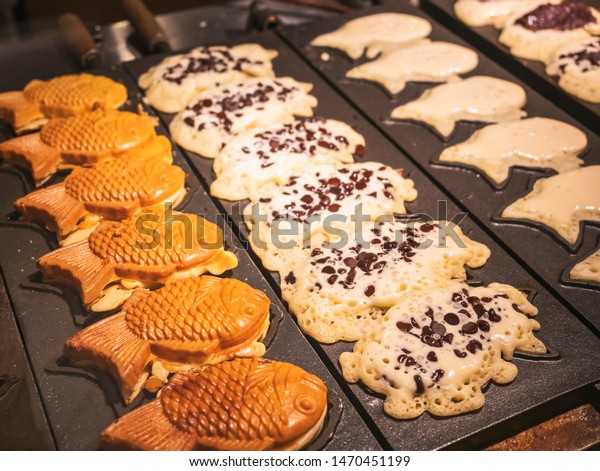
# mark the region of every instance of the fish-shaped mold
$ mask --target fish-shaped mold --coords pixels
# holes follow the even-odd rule
[[[140,407],[111,424],[101,435],[101,446],[106,449],[169,450],[297,450],[308,444],[321,430],[327,410],[327,388],[320,379],[291,364],[259,358],[247,359],[238,359],[208,367],[198,374],[188,373],[177,373],[162,391],[159,399]]]
[[[269,326],[269,298],[263,293],[236,279],[224,279],[211,276],[203,276],[172,282],[155,291],[140,290],[128,299],[120,313],[93,324],[68,340],[64,349],[64,354],[76,364],[91,365],[109,372],[118,380],[124,400],[127,404],[135,398],[148,374],[150,363],[158,362],[168,371],[189,371],[237,357],[258,357],[264,355],[265,347],[261,342]]]
[[[127,92],[126,87],[107,77],[87,74],[67,75],[54,78],[48,81],[34,80],[28,83],[22,91],[11,91],[0,94],[0,119],[7,121],[18,132],[36,129],[43,125],[49,118],[73,116],[87,111],[116,109],[123,105],[127,99]]]
[[[172,211],[167,204],[166,208],[151,208],[145,209],[122,221],[103,221],[90,235],[88,239],[53,251],[39,258],[39,266],[46,280],[69,286],[78,291],[85,306],[94,311],[105,311],[119,307],[132,293],[134,288],[144,287],[155,288],[171,280],[197,276],[207,272],[218,275],[237,266],[237,256],[223,249],[223,235],[219,227],[197,215]]]
[[[39,132],[11,139],[0,144],[0,158],[11,164],[24,169],[31,173],[36,184],[41,184],[61,167],[82,166],[125,155],[135,155],[139,156],[171,154],[171,145],[167,138],[156,135],[154,128],[155,122],[148,116],[112,110],[100,110],[86,113],[71,117],[51,119]]]
[[[185,174],[182,169],[171,164],[173,155],[168,151],[162,158],[151,156],[129,156],[119,159],[102,161],[89,168],[77,168],[60,183],[33,192],[17,200],[14,205],[24,218],[43,224],[52,232],[56,232],[62,246],[86,238],[102,219],[119,220],[132,216],[139,209],[169,202],[175,207],[185,196]]]

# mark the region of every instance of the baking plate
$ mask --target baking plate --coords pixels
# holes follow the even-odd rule
[[[374,432],[393,449],[481,448],[501,438],[507,437],[588,397],[594,389],[589,387],[600,379],[600,340],[517,262],[472,218],[466,217],[460,225],[470,237],[489,246],[492,252],[491,258],[482,269],[471,270],[473,281],[508,283],[536,294],[533,301],[540,310],[539,320],[543,326],[539,336],[551,350],[551,354],[539,359],[515,359],[520,371],[515,381],[507,386],[491,385],[486,395],[486,405],[479,411],[451,418],[439,419],[426,414],[415,420],[405,421],[394,420],[383,413],[381,398],[368,392],[360,385],[349,385],[346,391],[353,401],[358,401],[365,415],[371,418]],[[407,205],[410,212],[428,214],[438,218],[438,201],[447,206],[447,218],[451,219],[462,211],[444,191],[357,109],[345,99],[323,78],[312,69],[308,62],[317,60],[299,47],[307,57],[298,56],[276,33],[265,33],[225,43],[231,45],[243,42],[259,42],[263,47],[279,50],[279,55],[274,61],[274,68],[278,76],[287,76],[314,84],[313,94],[320,100],[315,115],[345,121],[367,138],[367,153],[358,161],[374,160],[405,170],[405,175],[413,179],[419,195],[416,201]],[[352,344],[343,342],[332,345],[320,345],[311,340],[312,345],[321,352],[333,372],[339,375],[338,354],[352,349]],[[214,199],[216,205],[231,216],[232,227],[243,240],[247,233],[240,215],[245,202],[235,203]],[[181,150],[207,188],[214,179],[212,161]],[[165,56],[154,56],[127,63],[126,68],[135,79]],[[312,37],[319,32],[332,29],[343,20],[312,24],[297,30],[297,38]],[[277,290],[277,279],[263,268],[264,277]],[[174,115],[158,113],[164,123],[168,124]],[[282,31],[286,37],[295,38],[293,27]],[[411,146],[416,147],[427,143],[416,141]],[[336,56],[333,62],[340,62],[342,58]]]

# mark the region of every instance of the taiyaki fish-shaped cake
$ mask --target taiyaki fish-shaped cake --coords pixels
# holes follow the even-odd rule
[[[21,91],[15,91],[0,93],[0,119],[7,121],[18,133],[23,131],[36,129],[43,125],[49,118],[73,116],[87,111],[116,109],[123,105],[127,99],[127,90],[122,84],[118,83],[107,77],[86,74],[60,76],[47,81],[33,80]]]
[[[600,221],[600,188],[598,184],[600,180],[600,164],[581,168],[536,181],[531,192],[513,203],[503,210],[501,218],[522,219],[538,224],[542,224],[554,230],[558,236],[573,246],[579,239],[581,221]]]
[[[312,236],[332,226],[349,223],[361,213],[369,220],[375,220],[379,215],[406,214],[405,201],[413,201],[417,195],[413,181],[402,177],[402,172],[376,162],[365,162],[340,166],[321,165],[306,169],[299,174],[290,178],[287,184],[265,192],[263,197],[255,200],[244,209],[244,216],[251,234],[248,238],[254,251],[259,255],[265,267],[271,270],[277,270],[287,265],[286,260],[293,256],[293,252],[310,246]]]
[[[494,283],[486,287],[472,287],[463,283],[454,283],[444,288],[430,289],[408,295],[399,301],[354,347],[354,351],[342,353],[340,360],[344,378],[350,382],[361,381],[372,390],[385,395],[384,411],[397,419],[409,419],[417,417],[426,411],[438,416],[448,416],[476,410],[482,407],[485,401],[482,389],[490,380],[500,384],[508,383],[516,377],[518,370],[511,360],[515,351],[539,354],[547,352],[545,346],[533,333],[541,327],[538,322],[528,317],[537,315],[537,309],[529,303],[525,295],[511,286]]]
[[[222,199],[239,200],[250,198],[255,199],[260,187],[268,183],[281,185],[286,184],[290,176],[299,174],[312,166],[328,164],[332,165],[353,162],[353,154],[363,155],[365,151],[365,139],[347,124],[329,119],[310,118],[289,123],[279,123],[257,130],[251,130],[234,137],[223,149],[214,161],[213,168],[217,178],[212,182],[210,190],[212,195]]]
[[[117,420],[101,433],[101,445],[104,449],[117,450],[240,450],[248,451],[269,450],[298,450],[309,444],[322,430],[327,410],[327,388],[321,379],[292,364],[257,358],[247,359],[237,359],[209,367],[198,373],[176,373],[162,390],[159,398],[138,408]]]
[[[280,123],[293,121],[294,116],[309,117],[313,115],[313,108],[317,106],[316,98],[308,94],[312,88],[312,84],[298,82],[288,77],[266,78],[254,78],[213,88],[197,95],[182,112],[178,113],[170,124],[172,139],[184,148],[209,158],[216,157],[224,145],[236,135],[248,130]]]
[[[349,21],[336,30],[319,36],[312,41],[310,45],[335,48],[344,51],[351,59],[359,59],[365,52],[366,58],[373,58],[381,52],[393,49],[404,43],[427,37],[431,31],[431,24],[425,19],[411,15],[396,13],[381,13],[362,17]]]
[[[466,237],[458,226],[446,221],[408,222],[395,221],[391,215],[378,222],[353,223],[330,230],[325,242],[313,244],[313,248],[297,254],[295,259],[289,258],[288,267],[280,269],[282,294],[303,331],[321,343],[332,343],[340,340],[357,341],[384,312],[409,292],[436,286],[445,286],[452,280],[466,280],[465,265],[475,268],[483,265],[490,254],[489,248]]]
[[[460,163],[476,167],[497,184],[503,184],[508,178],[511,167],[548,168],[561,172],[577,169],[584,162],[578,156],[587,146],[587,137],[581,130],[567,123],[547,118],[536,117],[526,119],[489,125],[477,131],[465,142],[446,148],[439,157],[439,161]]]
[[[409,119],[424,122],[433,128],[445,138],[451,135],[455,128],[457,122],[461,120],[468,121],[494,123],[521,119],[527,113],[521,109],[526,103],[526,92],[521,86],[508,81],[486,76],[474,76],[466,79],[443,84],[427,90],[417,99],[395,108],[390,115],[392,119]]]
[[[243,44],[232,47],[222,46],[198,47],[185,54],[170,56],[140,76],[138,83],[141,88],[145,90],[145,101],[162,112],[173,113],[183,110],[193,97],[198,93],[219,85],[241,81],[249,77],[272,77],[273,73],[271,60],[277,56],[277,51],[267,50],[257,44]]]
[[[103,110],[84,113],[73,117],[51,119],[40,132],[19,137],[0,143],[0,157],[9,163],[29,171],[37,184],[42,183],[61,167],[77,166],[97,163],[106,159],[119,157],[123,155],[157,155],[164,159],[171,151],[171,145],[167,138],[156,135],[154,128],[155,122],[147,116],[127,112],[111,110]]]
[[[575,0],[558,3],[544,3],[523,14],[516,14],[507,20],[499,37],[499,41],[508,47],[513,55],[520,58],[540,61],[547,64],[552,58],[555,52],[562,47],[583,40],[590,39],[595,35],[600,34],[600,12],[582,1]]]
[[[600,103],[600,37],[593,37],[577,43],[571,43],[557,50],[553,56],[546,69],[547,75],[559,75],[559,87],[579,98],[594,103]]]
[[[207,276],[202,276],[171,282],[155,291],[139,290],[128,299],[119,313],[93,324],[69,339],[65,344],[64,353],[74,364],[89,365],[108,371],[118,380],[125,403],[131,402],[137,395],[148,374],[150,363],[160,362],[162,367],[168,371],[196,370],[208,364],[213,364],[236,357],[248,357],[263,356],[266,347],[260,342],[269,327],[269,299],[263,292],[252,288],[241,281]]]
[[[86,237],[102,219],[118,220],[128,218],[140,209],[169,202],[174,207],[181,202],[185,195],[185,173],[181,168],[171,164],[172,158],[171,152],[167,152],[163,159],[149,156],[141,157],[128,155],[119,159],[102,161],[91,167],[76,168],[60,183],[30,193],[15,202],[15,206],[24,218],[43,224],[52,232],[56,232],[61,245],[69,244]]]
[[[181,213],[165,208],[154,207],[143,210],[120,222],[104,221],[90,234],[88,239],[53,251],[40,258],[39,265],[46,280],[72,287],[78,291],[85,306],[95,311],[104,311],[116,308],[132,293],[132,287],[156,287],[172,280],[196,276],[207,272],[217,275],[237,266],[237,257],[232,253],[224,250],[222,231],[214,224],[194,214]]]
[[[471,71],[478,65],[478,56],[475,51],[457,44],[439,41],[420,40],[384,53],[376,59],[357,66],[346,73],[346,77],[377,82],[392,94],[396,94],[402,91],[408,82],[447,82],[455,79],[460,75]]]

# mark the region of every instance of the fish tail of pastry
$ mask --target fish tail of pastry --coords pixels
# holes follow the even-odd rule
[[[42,223],[45,223],[47,228],[51,231],[63,236],[73,231],[78,222],[82,218],[87,214],[83,203],[73,198],[66,192],[64,183],[60,183],[33,192],[19,199],[15,202],[15,206],[18,211],[28,219]]]
[[[130,403],[137,395],[147,374],[146,367],[151,357],[149,343],[134,334],[127,326],[125,314],[122,312],[91,325],[69,339],[64,345],[64,355],[76,364],[87,365],[89,364],[111,373],[119,382],[125,403]]]
[[[27,100],[23,91],[10,91],[8,92],[0,93],[0,119],[9,122],[13,128],[18,129],[25,127],[34,122],[46,119],[38,106],[38,104]]]
[[[117,420],[103,431],[100,437],[101,448],[108,450],[168,450],[172,451],[181,450],[193,450],[196,446],[196,442],[193,436],[180,430],[165,416],[160,400],[155,400],[138,408]]]
[[[114,266],[96,255],[90,248],[87,240],[55,250],[41,257],[39,261],[40,268],[45,278],[71,287],[78,290],[84,305],[89,306],[100,297],[105,286],[117,278],[114,271]]]
[[[42,141],[39,133],[34,133],[8,140],[0,144],[0,157],[7,162],[18,167],[23,168],[31,173],[36,184],[40,184],[55,172],[62,159],[60,152],[56,149],[47,145]]]

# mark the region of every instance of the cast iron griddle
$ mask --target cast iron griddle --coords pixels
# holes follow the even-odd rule
[[[537,293],[533,302],[540,308],[539,322],[543,325],[539,335],[552,352],[543,358],[515,360],[520,372],[515,381],[507,386],[491,385],[486,395],[486,405],[480,411],[446,419],[439,419],[426,414],[415,420],[407,421],[394,420],[382,413],[382,399],[369,393],[360,385],[350,385],[346,392],[364,408],[363,414],[371,418],[375,433],[381,436],[384,443],[395,449],[434,449],[446,447],[479,448],[523,429],[545,416],[555,415],[564,405],[580,399],[592,390],[587,387],[600,380],[600,341],[553,296],[533,278],[472,219],[467,217],[460,225],[470,237],[489,246],[492,252],[491,258],[483,268],[472,272],[474,281],[480,280],[486,284],[494,281],[507,283]],[[313,94],[320,100],[316,115],[345,121],[366,137],[367,153],[358,161],[375,160],[405,170],[405,174],[414,180],[419,196],[415,202],[408,204],[409,212],[424,213],[437,217],[438,200],[447,205],[447,218],[451,219],[461,211],[456,204],[400,150],[320,76],[298,55],[274,33],[246,37],[244,42],[258,42],[264,47],[279,50],[279,55],[273,63],[278,76],[291,76],[298,80],[314,84]],[[339,375],[338,357],[341,352],[351,350],[353,344],[341,342],[333,345],[320,345],[311,340],[314,347],[320,349],[330,368]],[[182,151],[206,187],[213,181],[212,161],[188,152]],[[215,203],[231,216],[232,225],[243,240],[247,234],[240,214],[246,202],[233,203],[215,199]],[[155,56],[128,63],[126,67],[135,79],[165,56]],[[277,279],[263,268],[264,277],[277,289]],[[166,125],[174,115],[159,113]],[[314,28],[309,26],[298,31],[300,35]]]
[[[502,65],[510,69],[515,75],[529,83],[545,96],[550,97],[554,103],[567,111],[574,117],[595,131],[600,133],[600,104],[584,101],[568,93],[558,86],[558,78],[546,75],[544,63],[517,58],[511,55],[509,49],[498,40],[500,31],[490,25],[482,27],[473,28],[463,23],[454,15],[453,6],[456,0],[422,0],[422,6],[425,11],[474,45]],[[600,0],[584,0],[589,5],[600,10]]]
[[[438,163],[437,159],[444,148],[464,141],[484,124],[460,122],[454,134],[446,141],[433,131],[421,123],[406,121],[392,121],[388,118],[393,108],[419,97],[422,92],[434,84],[410,83],[398,96],[392,97],[375,83],[344,78],[353,63],[339,51],[329,51],[332,59],[326,62],[319,59],[324,49],[309,46],[310,41],[319,34],[335,29],[346,20],[361,15],[357,14],[346,18],[314,23],[309,27],[286,28],[282,32],[333,85],[365,114],[367,118],[402,149],[416,165],[424,171],[442,188],[446,189],[457,204],[472,215],[500,245],[518,260],[544,286],[566,303],[574,314],[583,317],[597,332],[600,328],[600,285],[592,283],[573,283],[567,279],[568,271],[574,264],[597,250],[600,231],[598,224],[585,223],[578,245],[573,248],[568,247],[543,226],[498,219],[502,209],[515,200],[528,193],[537,179],[551,175],[551,171],[515,168],[504,188],[497,188],[486,178],[471,168]],[[600,164],[600,137],[583,126],[524,83],[480,53],[479,67],[465,76],[489,75],[518,83],[527,90],[527,116],[542,116],[566,122],[578,127],[587,135],[589,146],[582,156],[586,165]],[[404,3],[376,8],[373,12],[392,11],[421,16],[433,23],[431,39],[447,41],[467,46],[465,42],[441,26],[419,10]]]
[[[96,314],[86,315],[78,297],[74,292],[51,287],[40,283],[40,275],[36,267],[36,260],[56,246],[51,235],[32,224],[15,222],[11,206],[14,200],[32,189],[29,181],[10,169],[2,168],[0,173],[2,185],[2,223],[0,227],[0,259],[10,298],[39,390],[42,402],[56,447],[61,450],[92,450],[97,448],[99,433],[115,419],[151,397],[142,395],[126,409],[122,404],[115,382],[104,374],[93,374],[69,367],[61,356],[64,341],[85,326],[98,320],[103,316]],[[291,362],[322,378],[330,390],[329,397],[330,412],[323,432],[308,449],[381,449],[379,444],[319,357],[304,337],[228,226],[222,222],[222,216],[205,192],[182,156],[175,149],[173,162],[182,167],[187,174],[188,196],[180,210],[202,215],[223,227],[226,245],[238,255],[240,266],[223,276],[232,276],[266,292],[272,302],[271,325],[266,341],[268,358]],[[97,71],[124,83],[128,89],[130,100],[125,108],[135,111],[140,103],[136,88],[121,68]],[[1,436],[0,450],[16,446],[11,436]],[[33,448],[44,449],[53,447],[53,442],[40,440]],[[159,133],[164,133],[164,128],[158,128]]]

